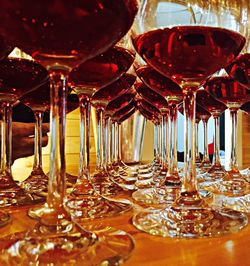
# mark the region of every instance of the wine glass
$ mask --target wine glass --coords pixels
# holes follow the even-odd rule
[[[207,110],[210,112],[214,120],[214,148],[213,161],[212,165],[202,177],[202,179],[205,183],[216,182],[222,178],[225,174],[226,173],[224,168],[221,164],[220,159],[220,122],[219,120],[220,116],[227,108],[225,104],[221,102],[216,100],[212,95],[208,93],[206,89],[206,85],[204,83],[204,89],[199,91],[200,104],[202,104],[205,108]]]
[[[98,134],[97,143],[97,162],[96,171],[91,175],[92,183],[99,186],[98,190],[101,194],[106,195],[114,195],[116,192],[119,193],[117,185],[111,182],[110,181],[108,171],[108,139],[109,131],[108,133],[109,125],[110,120],[108,116],[105,116],[105,109],[109,103],[130,90],[136,80],[135,76],[131,74],[125,73],[120,79],[110,85],[103,88],[95,93],[92,98],[91,103],[95,108],[97,115],[97,136]],[[105,188],[105,184],[108,186]],[[102,121],[99,119],[102,118]],[[111,187],[114,186],[114,188]]]
[[[23,189],[14,181],[11,170],[12,156],[11,151],[12,135],[11,131],[12,121],[12,107],[23,95],[39,87],[48,82],[48,72],[38,63],[26,59],[12,58],[6,58],[0,62],[1,93],[0,99],[2,110],[2,131],[1,154],[0,186],[1,196],[1,206],[18,205],[22,205],[35,203],[37,199],[33,197]]]
[[[48,181],[48,176],[44,173],[42,165],[42,122],[44,113],[49,110],[49,102],[50,84],[49,80],[45,84],[33,91],[23,96],[18,100],[27,106],[30,107],[34,114],[35,122],[35,129],[34,158],[33,167],[30,175],[20,184],[23,188],[34,196],[41,195],[42,192],[47,191]]]
[[[250,169],[248,166],[247,168],[240,171],[240,172],[249,183],[250,180]],[[250,113],[250,102],[246,102],[248,103],[243,104],[240,109],[244,112],[249,115]]]
[[[24,234],[21,240],[16,243],[19,248],[20,253],[16,254],[7,253],[12,257],[19,256],[24,261],[38,261],[44,258],[51,263],[58,260],[58,256],[50,256],[54,252],[60,252],[60,260],[75,260],[81,256],[89,261],[93,261],[93,257],[87,259],[84,251],[97,242],[96,249],[102,241],[93,233],[88,232],[73,221],[64,206],[65,184],[65,123],[67,84],[67,76],[72,69],[81,63],[100,54],[112,46],[127,33],[133,22],[137,9],[136,0],[121,0],[109,1],[103,0],[66,2],[61,0],[45,2],[38,0],[34,6],[32,1],[18,1],[2,4],[1,12],[0,33],[8,40],[46,67],[49,72],[51,80],[51,147],[50,168],[47,203],[49,211],[43,214],[37,226],[34,230]],[[122,258],[117,254],[108,258],[106,254],[100,254],[94,259],[97,264],[105,260],[118,260]],[[133,245],[128,240],[125,245],[123,241],[131,238],[126,234],[120,239],[126,251],[130,253]],[[125,251],[121,256],[128,256]]]
[[[226,173],[221,181],[211,186],[211,188],[218,197],[215,199],[217,204],[222,204],[225,206],[238,210],[249,212],[249,202],[250,188],[249,183],[245,181],[239,170],[238,166],[237,157],[236,147],[237,131],[237,115],[238,111],[243,104],[250,100],[250,91],[233,79],[227,76],[214,76],[207,81],[204,85],[208,92],[219,101],[225,104],[228,108],[230,112],[230,117],[232,125],[231,136],[231,149],[229,169],[227,169]]]
[[[201,196],[197,189],[196,180],[195,157],[195,143],[194,124],[195,118],[196,92],[209,76],[232,62],[242,49],[245,43],[245,38],[238,31],[241,20],[236,16],[227,1],[220,2],[206,1],[153,1],[143,0],[141,4],[137,18],[131,32],[132,41],[138,54],[142,57],[145,62],[163,75],[175,81],[182,89],[184,98],[184,176],[180,194],[171,206],[162,211],[146,212],[140,212],[133,217],[133,224],[139,229],[152,234],[175,237],[203,237],[219,235],[239,230],[247,224],[246,215],[227,209],[212,209]],[[236,10],[240,12],[242,7],[235,4]]]
[[[211,167],[211,164],[209,156],[208,147],[208,121],[211,116],[210,112],[203,108],[204,104],[202,100],[202,96],[203,90],[198,90],[196,94],[196,117],[200,117],[201,120],[203,125],[203,130],[204,134],[203,141],[203,157],[201,163],[197,169],[200,174],[204,173],[208,170],[207,169]]]

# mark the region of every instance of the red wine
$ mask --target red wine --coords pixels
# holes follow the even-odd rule
[[[67,56],[80,57],[82,61],[95,56],[103,52],[112,46],[126,34],[130,28],[132,24],[137,11],[137,4],[135,0],[87,0],[89,1],[75,0],[68,1],[62,0],[36,0],[35,5],[33,0],[16,0],[12,1],[2,1],[1,6],[0,15],[1,19],[0,24],[0,31],[6,39],[8,39],[16,46],[36,58],[37,54],[51,55],[56,63],[59,59],[53,56],[58,54],[60,58]]]
[[[226,77],[213,77],[208,80],[204,86],[205,89],[215,98],[223,103],[228,107],[234,107],[238,108],[243,104],[249,101],[250,101],[250,90],[247,89],[233,79],[229,77],[225,76]]]
[[[124,108],[115,113],[111,118],[113,122],[114,121],[118,122],[118,124],[122,123],[124,121],[134,114],[134,113],[136,110],[135,106],[133,106],[129,108]]]
[[[13,49],[13,47],[8,44],[4,38],[0,35],[0,60],[1,60],[7,57]]]
[[[246,41],[243,36],[236,32],[220,28],[204,26],[177,26],[177,27],[153,30],[138,36],[134,38],[133,43],[140,56],[151,66],[165,76],[171,78],[179,84],[189,81],[201,83],[208,77],[217,71],[231,63],[236,56],[240,53]]]
[[[154,106],[148,102],[143,99],[142,99],[138,101],[137,100],[137,105],[138,109],[140,107],[147,111],[151,113],[155,116],[160,116],[161,114],[159,110]]]
[[[67,106],[66,113],[69,113],[73,111],[79,107],[79,99],[77,95],[75,94],[69,94],[67,97]]]
[[[240,109],[248,114],[250,114],[250,101],[245,103],[241,106],[241,108]]]
[[[130,104],[130,102],[133,106],[135,104],[134,99],[134,95],[130,93],[125,93],[112,101],[108,104],[105,111],[105,115],[107,116],[111,116],[118,111],[124,108]]]
[[[49,79],[46,83],[39,87],[35,90],[31,91],[31,92],[26,94],[19,99],[19,100],[33,110],[33,112],[39,111],[42,112],[48,111],[50,107],[50,84]]]
[[[121,95],[128,91],[134,83],[136,79],[135,75],[125,73],[122,77],[113,83],[101,89],[95,93],[91,100],[91,104],[96,108],[101,108],[105,109],[109,102],[110,102]]]
[[[183,97],[182,90],[178,84],[174,82],[170,79],[162,75],[151,67],[147,65],[146,66],[142,66],[137,69],[136,68],[136,73],[139,78],[143,81],[143,83],[153,90],[154,90],[160,94],[164,97],[171,96]]]
[[[156,116],[152,113],[145,109],[141,106],[137,106],[137,107],[139,111],[145,118],[153,123],[158,124],[159,124],[159,116]]]
[[[196,94],[196,100],[197,104],[203,107],[209,112],[213,115],[217,115],[218,116],[222,113],[227,109],[226,105],[221,102],[217,100],[210,94],[205,90],[198,90]]]
[[[134,60],[134,55],[129,51],[123,48],[119,47],[113,47],[104,53],[92,59],[88,60],[72,70],[69,76],[69,85],[72,86],[77,93],[87,94],[87,95],[91,96],[95,91],[112,83],[116,80],[128,70],[132,64]]]
[[[167,111],[168,111],[168,104],[164,97],[159,94],[148,87],[144,84],[143,83],[139,83],[135,85],[135,87],[137,92],[143,99],[147,101],[153,105],[159,110],[162,112]]]
[[[0,101],[6,101],[14,103],[16,100],[26,93],[35,89],[47,82],[49,78],[47,70],[39,64],[33,61],[28,60],[24,59],[14,58],[6,58],[0,62]]]
[[[207,120],[211,117],[211,113],[206,110],[206,109],[201,106],[197,104],[196,105],[196,117],[202,120],[209,121]]]
[[[248,53],[244,54],[242,54],[237,57],[226,69],[226,70],[230,76],[242,85],[248,87],[246,88],[250,89],[250,54]]]

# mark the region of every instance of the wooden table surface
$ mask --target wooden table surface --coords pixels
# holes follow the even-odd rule
[[[131,256],[124,264],[126,266],[138,266],[143,265],[148,266],[183,265],[193,266],[200,265],[204,266],[229,265],[241,266],[250,265],[250,226],[248,226],[240,232],[238,233],[216,238],[190,239],[176,239],[154,236],[138,231],[131,223],[131,218],[134,212],[129,212],[123,215],[103,220],[105,224],[124,230],[132,235],[135,241],[135,248]],[[8,225],[0,229],[1,236],[20,231],[32,228],[35,224],[35,221],[29,218],[26,214],[27,208],[22,208],[11,211],[12,217],[12,222]]]

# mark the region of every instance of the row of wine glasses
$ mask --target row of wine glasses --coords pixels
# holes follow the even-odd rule
[[[126,198],[135,190],[132,197],[135,201],[155,207],[135,213],[132,223],[139,229],[151,234],[173,237],[211,237],[239,231],[247,225],[247,216],[241,212],[248,203],[249,185],[242,177],[238,168],[235,149],[237,110],[248,101],[248,76],[237,57],[246,44],[246,38],[238,32],[239,27],[245,36],[245,24],[238,18],[245,6],[238,0],[232,11],[229,1],[205,1],[157,1],[141,0],[138,15],[136,0],[94,1],[75,1],[71,4],[61,0],[49,2],[39,1],[30,12],[31,1],[15,1],[1,5],[0,33],[3,37],[3,58],[0,62],[5,67],[12,61],[31,64],[40,69],[30,71],[27,80],[22,80],[25,66],[15,66],[16,72],[6,71],[16,76],[6,76],[6,82],[15,82],[20,75],[17,85],[2,84],[3,87],[14,88],[15,92],[3,92],[3,99],[2,150],[2,172],[8,173],[7,181],[13,185],[2,197],[7,205],[21,195],[19,202],[34,202],[34,195],[40,197],[45,190],[48,197],[45,205],[29,209],[29,216],[38,220],[36,227],[28,232],[19,232],[11,236],[6,236],[3,252],[10,264],[17,260],[22,264],[42,262],[56,263],[56,256],[50,255],[55,252],[60,253],[60,260],[75,263],[78,259],[94,265],[104,262],[119,263],[129,256],[134,247],[133,238],[127,233],[118,231],[92,232],[85,226],[85,220],[113,216],[132,209],[132,203]],[[10,147],[11,139],[11,110],[14,102],[21,100],[34,110],[36,118],[36,143],[34,169],[43,175],[41,162],[40,137],[41,114],[45,109],[36,108],[32,99],[41,92],[40,103],[47,94],[42,106],[50,109],[51,144],[49,177],[40,178],[36,185],[30,177],[19,186],[12,178],[10,165],[11,159]],[[123,163],[120,156],[120,127],[122,122],[137,110],[155,124],[155,159],[150,164],[130,166]],[[80,111],[80,163],[78,177],[71,193],[66,195],[65,126],[66,107],[69,88],[78,96]],[[231,171],[226,171],[220,166],[218,146],[218,117],[227,107],[230,111],[232,119],[232,140]],[[97,130],[97,165],[94,174],[90,172],[90,105],[96,106]],[[184,167],[179,171],[177,159],[177,111],[182,109],[184,116]],[[210,163],[207,150],[207,120],[211,115],[215,118],[216,152],[214,165]],[[196,155],[195,122],[201,120],[204,124],[204,156],[200,162]],[[37,61],[5,58],[10,48],[16,46],[29,54]],[[109,247],[113,253],[97,252],[108,243],[114,243]],[[34,194],[27,194],[22,188],[37,190]],[[130,49],[127,37],[131,38],[135,52]],[[224,68],[228,74],[215,74]],[[136,20],[129,35],[125,36],[132,26],[135,16]],[[10,218],[3,212],[3,221]],[[50,93],[50,105],[48,108],[48,92]],[[40,80],[39,71],[45,74]],[[28,92],[33,94],[30,101]],[[240,69],[246,75],[239,74]],[[210,205],[213,196],[215,201]]]
[[[7,249],[6,254],[13,260],[18,257],[23,264],[41,260],[54,263],[58,256],[50,256],[54,252],[60,252],[60,259],[66,261],[75,261],[80,258],[93,264],[98,264],[103,261],[114,260],[113,256],[105,253],[98,253],[98,256],[85,253],[91,247],[99,249],[101,245],[105,246],[105,242],[94,233],[87,231],[72,220],[71,216],[64,206],[65,190],[65,130],[66,98],[68,93],[67,78],[70,71],[85,61],[95,57],[114,45],[127,33],[131,26],[137,11],[137,0],[93,1],[76,1],[68,3],[59,0],[50,2],[38,1],[34,7],[30,10],[31,1],[18,1],[2,4],[0,32],[7,41],[33,57],[36,61],[45,67],[49,73],[50,81],[50,117],[51,139],[50,168],[48,187],[48,193],[46,206],[48,211],[42,213],[37,225],[33,230],[17,234],[15,246],[19,252],[12,252],[13,249]],[[133,241],[128,234],[119,234],[119,241],[124,244],[122,252],[115,255],[117,261],[127,257],[133,247]],[[118,233],[113,232],[109,236],[115,241]]]

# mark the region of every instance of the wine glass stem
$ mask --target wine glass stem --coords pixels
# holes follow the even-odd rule
[[[101,109],[97,109],[96,111],[97,129],[97,161],[96,170],[100,170],[103,169],[103,148],[102,150],[103,144],[103,110]]]
[[[231,142],[231,148],[230,165],[230,170],[236,171],[238,172],[237,154],[236,150],[237,132],[237,117],[238,109],[232,108],[230,108],[230,116],[232,125]]]
[[[203,146],[204,144],[203,151],[203,160],[201,161],[206,162],[210,162],[208,148],[208,136],[207,131],[208,133],[208,129],[207,127],[208,123],[207,119],[202,119],[204,131],[204,135]]]
[[[170,109],[169,118],[170,122],[169,127],[169,163],[168,174],[170,175],[175,174],[178,172],[177,167],[177,111],[176,106],[171,106]]]
[[[195,147],[196,151],[196,162],[199,163],[200,163],[200,159],[199,146],[199,122],[195,122],[195,140],[196,146],[195,144],[196,149]]]
[[[191,194],[197,190],[196,172],[195,163],[195,113],[196,93],[193,91],[188,89],[183,91],[184,95],[184,178],[182,184],[182,191],[187,192],[185,193]]]
[[[109,144],[110,140],[109,136],[110,128],[110,120],[107,116],[106,118],[105,116],[103,125],[104,137],[104,143],[103,147],[104,151],[104,168],[107,169],[107,167],[110,162],[110,142]]]
[[[116,130],[117,137],[116,135],[117,141],[117,158],[119,164],[121,161],[121,147],[120,138],[121,134],[120,130],[121,128],[121,124],[117,122],[117,132]]]
[[[34,142],[35,140],[34,149],[34,155],[33,170],[43,169],[42,168],[42,122],[43,112],[37,111],[34,112],[35,122],[35,135]]]
[[[90,99],[87,97],[82,96],[84,95],[78,95],[79,99],[80,113],[80,157],[79,174],[79,178],[81,179],[85,178],[89,180],[90,172],[90,142],[89,144],[90,136]]]
[[[51,118],[50,126],[51,130],[51,138],[50,161],[50,172],[49,177],[48,190],[47,203],[49,207],[59,213],[62,210],[64,210],[63,205],[63,201],[65,194],[65,174],[66,170],[65,157],[65,135],[66,113],[67,88],[67,81],[66,76],[60,73],[52,73],[51,76],[50,104],[51,112],[50,116]],[[59,214],[58,219],[60,219]]]
[[[154,157],[156,161],[159,155],[159,140],[158,135],[159,125],[155,124],[154,125]]]
[[[2,131],[1,154],[1,174],[3,174],[7,177],[8,177],[12,180],[11,164],[12,160],[12,106],[7,103],[2,106]]]
[[[167,154],[168,148],[168,116],[167,114],[163,114],[162,117],[162,167],[163,169],[167,169],[168,167],[168,152]]]
[[[215,165],[219,165],[219,166],[221,165],[220,160],[220,121],[218,116],[215,115],[213,116],[214,120],[215,133],[214,140],[214,148],[215,146],[214,153],[213,164]]]

